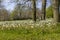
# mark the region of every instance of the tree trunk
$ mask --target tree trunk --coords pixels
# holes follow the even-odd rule
[[[42,0],[42,12],[41,19],[44,20],[46,19],[46,0]]]
[[[53,6],[53,14],[55,22],[60,22],[59,13],[59,0],[52,0]]]
[[[34,12],[33,17],[33,19],[36,23],[36,0],[33,0],[33,14]]]
[[[60,0],[59,1],[59,18],[60,16]],[[59,19],[60,21],[60,18]]]

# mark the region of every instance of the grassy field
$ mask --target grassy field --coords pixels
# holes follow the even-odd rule
[[[43,21],[34,23],[31,21],[27,21],[29,20],[25,21],[10,21],[0,22],[0,40],[60,40],[60,23],[55,23],[50,20],[48,21]]]

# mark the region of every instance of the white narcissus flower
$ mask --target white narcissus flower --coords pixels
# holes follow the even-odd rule
[[[34,28],[34,26],[31,26],[31,28]]]
[[[13,27],[15,27],[15,25],[13,24],[10,25]]]
[[[36,26],[39,26],[39,24],[36,24]]]
[[[5,27],[3,26],[7,26],[3,24],[2,26]]]

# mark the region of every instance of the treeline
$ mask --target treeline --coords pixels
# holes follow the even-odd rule
[[[18,20],[29,19],[33,19],[34,18],[34,14],[33,9],[34,9],[32,3],[33,5],[33,2],[26,0],[22,1],[24,2],[22,4],[21,1],[17,0],[19,1],[13,0],[12,2],[16,3],[16,4],[13,11],[10,12],[4,8],[5,7],[1,4],[2,2],[2,0],[0,0],[0,16],[1,14],[0,18],[1,22],[3,20]],[[36,18],[39,19],[41,14],[41,10],[37,8],[36,9]],[[29,4],[25,4],[28,2],[31,2]]]
[[[9,20],[20,20],[29,19],[33,19],[33,10],[31,10],[33,9],[29,10],[18,12],[16,9],[11,12],[8,11],[8,10],[1,8],[0,11],[0,21]],[[47,18],[51,18],[53,16],[52,7],[50,5],[46,10],[47,14],[46,15]],[[37,19],[41,19],[41,10],[37,9],[36,17]]]
[[[3,0],[0,0],[0,13],[1,17],[0,15],[0,20],[7,20],[5,19],[11,20],[15,20],[28,19],[33,19],[36,23],[36,19],[38,19],[45,20],[46,18],[53,17],[54,21],[59,22],[60,20],[60,11],[59,13],[60,9],[59,10],[60,6],[60,1],[58,0],[51,0],[51,5],[46,11],[47,1],[48,0],[40,0],[42,3],[42,9],[41,10],[37,8],[36,3],[38,0],[37,1],[35,0],[14,0],[10,2],[12,2],[16,3],[16,4],[13,11],[9,12],[3,8],[5,7],[1,5],[2,1]],[[5,10],[2,10],[3,9]],[[3,15],[3,16],[2,17],[2,15]],[[5,15],[6,15],[6,16],[5,17]]]
[[[11,20],[20,20],[29,19],[33,19],[33,10],[28,10],[20,12],[16,11],[18,10],[12,10],[14,11],[10,12],[8,10],[1,8],[0,11],[0,21]],[[36,14],[37,18],[38,19],[39,19],[41,12],[41,11],[37,9],[37,14],[36,12],[37,16]]]

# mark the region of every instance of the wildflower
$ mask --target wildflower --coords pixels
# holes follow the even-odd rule
[[[31,25],[31,28],[33,28],[35,27]]]
[[[15,25],[13,24],[10,25],[13,27],[15,27]]]
[[[39,24],[36,24],[36,26],[39,26]]]
[[[7,25],[4,24],[1,26],[5,27]]]

